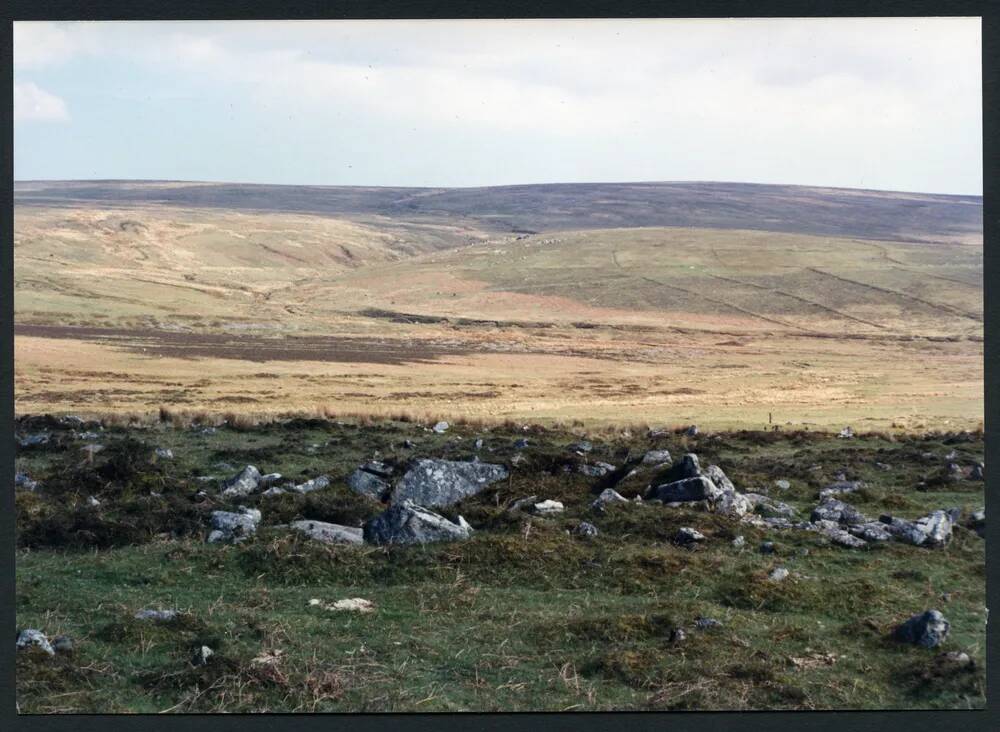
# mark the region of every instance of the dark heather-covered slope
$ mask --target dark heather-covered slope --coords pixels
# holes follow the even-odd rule
[[[15,182],[15,205],[159,205],[308,213],[344,217],[380,215],[409,220],[458,218],[477,221],[485,229],[504,232],[538,232],[562,230],[668,226],[757,230],[870,239],[931,241],[982,234],[982,197],[976,196],[942,195],[776,185],[728,183],[601,183],[528,185],[470,188],[428,188],[267,185],[138,181]]]

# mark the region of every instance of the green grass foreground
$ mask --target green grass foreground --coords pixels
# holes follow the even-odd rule
[[[17,654],[17,701],[21,713],[490,711],[569,710],[976,708],[985,706],[985,541],[960,525],[948,547],[933,550],[892,543],[861,552],[830,545],[815,533],[757,529],[724,517],[654,505],[617,505],[598,515],[589,506],[602,481],[559,469],[573,458],[564,447],[579,436],[558,430],[456,427],[439,436],[411,423],[356,424],[304,420],[207,433],[165,426],[105,429],[93,465],[81,464],[80,444],[67,436],[19,454],[18,467],[43,483],[37,493],[18,491],[17,625],[73,637],[74,653],[51,658]],[[912,519],[936,508],[961,507],[964,517],[983,506],[983,482],[941,480],[944,455],[955,449],[960,465],[983,459],[982,435],[862,436],[852,441],[811,433],[726,433],[694,437],[609,433],[591,436],[594,459],[619,464],[654,447],[670,449],[676,460],[687,450],[723,467],[741,492],[768,490],[807,518],[819,490],[842,470],[868,487],[846,499],[873,518],[885,512]],[[470,459],[476,437],[484,438],[481,460],[508,463],[517,452],[525,456],[509,479],[442,513],[463,516],[477,529],[471,541],[389,549],[321,545],[272,526],[300,517],[355,525],[383,508],[350,492],[342,479],[374,453],[401,463],[412,456]],[[221,461],[282,473],[298,482],[325,472],[334,483],[316,494],[244,499],[264,513],[259,536],[239,546],[205,545],[209,511],[228,504],[194,502],[201,475],[229,476],[212,466]],[[944,646],[931,650],[899,644],[889,637],[896,623],[928,608],[940,609],[952,624]],[[545,519],[510,514],[503,506],[528,494],[565,502],[565,514]],[[160,625],[133,620],[135,611],[146,607],[180,609],[179,619]],[[356,596],[376,603],[372,614],[327,610],[325,604]],[[694,526],[708,539],[691,550],[670,542],[680,526]],[[960,669],[940,662],[940,653],[967,652],[974,665]],[[589,540],[567,533],[583,519],[596,524],[601,535]],[[194,666],[191,655],[204,644],[215,651],[208,665]],[[152,447],[171,447],[177,459],[149,461]],[[793,572],[783,583],[768,582],[767,574],[780,565]],[[722,627],[698,631],[697,616],[716,618]],[[775,542],[774,555],[757,551],[763,540]],[[531,445],[519,452],[511,442],[526,435]],[[640,485],[627,482],[618,488],[629,497]],[[680,626],[687,639],[672,643],[671,631]],[[774,489],[777,478],[791,481],[787,492]],[[747,538],[742,550],[730,543],[737,534]],[[102,501],[96,508],[85,505],[90,494]]]

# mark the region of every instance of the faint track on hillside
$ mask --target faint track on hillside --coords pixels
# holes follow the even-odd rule
[[[833,274],[813,267],[806,267],[807,270],[845,283],[863,287],[919,303],[930,308],[953,315],[973,320],[981,323],[983,319],[982,315],[971,314],[954,307],[928,301],[915,296]]]
[[[712,274],[705,272],[707,276],[724,281],[730,282],[763,290],[799,301],[803,303],[820,309],[836,316],[884,330],[886,326],[859,318],[814,301],[801,297],[780,289],[765,286],[750,282]]]
[[[618,249],[613,249],[612,254],[613,263],[622,271],[651,283],[683,292],[706,301],[716,303],[750,316],[775,324],[810,333],[816,333],[817,331],[763,315],[734,304],[707,296],[703,293],[697,292],[675,285],[656,280],[647,276],[629,273],[621,264],[618,258]]]

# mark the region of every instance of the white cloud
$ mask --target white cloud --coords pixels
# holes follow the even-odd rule
[[[13,108],[15,120],[60,121],[67,121],[69,117],[66,105],[63,99],[42,89],[33,83],[15,81],[13,87]]]
[[[93,23],[64,23],[25,21],[13,23],[14,65],[16,69],[37,69],[61,65],[82,53],[94,53],[100,51],[100,26]]]

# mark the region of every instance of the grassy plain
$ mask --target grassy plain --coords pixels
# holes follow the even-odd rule
[[[344,190],[262,194],[208,186],[195,197],[185,185],[120,184],[42,192],[22,183],[15,225],[16,408],[20,412],[151,412],[161,404],[211,411],[433,412],[491,418],[686,421],[717,427],[759,426],[771,420],[782,426],[975,427],[982,419],[982,241],[974,226],[975,200],[806,189],[735,193],[724,186],[702,190],[702,210],[688,200],[699,188],[651,187],[580,194],[593,208],[570,203],[569,188],[531,198],[523,191],[469,192],[464,200],[449,191]],[[604,206],[610,226],[626,215],[655,226],[510,232],[509,228],[599,224],[590,213]],[[254,200],[269,210],[203,206]],[[710,225],[715,228],[661,225],[670,221]],[[749,222],[781,231],[735,228]]]

